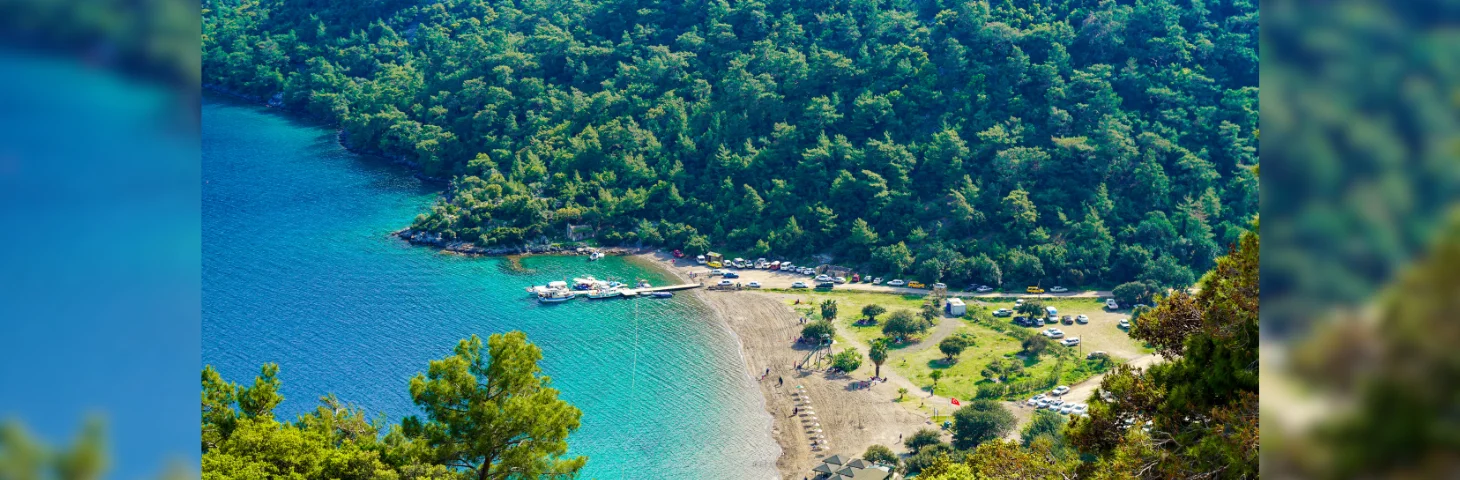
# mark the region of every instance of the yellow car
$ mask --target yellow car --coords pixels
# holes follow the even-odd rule
[[[925,288],[925,284],[924,284],[920,282],[910,282],[906,285],[911,288]]]
[[[707,265],[712,268],[720,268],[724,266],[721,262],[713,261],[712,262],[708,262]]]
[[[1036,294],[1040,294],[1045,293],[1045,290],[1039,287],[1035,286],[1030,286],[1026,288],[1026,293]]]

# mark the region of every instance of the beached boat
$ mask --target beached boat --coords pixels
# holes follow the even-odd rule
[[[653,292],[649,294],[655,298],[670,298],[675,295],[671,292]]]

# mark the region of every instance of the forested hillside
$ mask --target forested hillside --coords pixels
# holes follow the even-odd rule
[[[348,147],[412,161],[428,175],[453,179],[444,199],[413,226],[483,246],[560,238],[574,225],[605,243],[662,244],[696,253],[714,247],[749,255],[799,259],[814,253],[833,253],[839,263],[931,281],[1021,284],[1108,285],[1137,279],[1165,286],[1187,285],[1246,230],[1257,204],[1257,9],[1251,1],[880,1],[876,0],[690,1],[524,1],[450,0],[443,3],[246,0],[204,2],[202,53],[205,83],[265,99],[340,125]]]

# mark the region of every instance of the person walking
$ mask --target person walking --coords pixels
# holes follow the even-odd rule
[[[784,382],[783,377],[778,377],[778,387],[783,386]]]

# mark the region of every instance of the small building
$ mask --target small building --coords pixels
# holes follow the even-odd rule
[[[959,317],[966,314],[966,303],[959,298],[949,298],[945,305],[945,310],[950,316]]]

